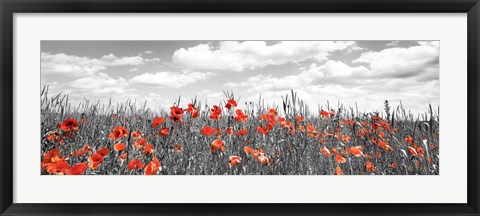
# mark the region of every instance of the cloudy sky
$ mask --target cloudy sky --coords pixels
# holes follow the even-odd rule
[[[128,98],[135,99],[140,103],[146,100],[149,107],[156,109],[171,106],[181,95],[183,106],[196,96],[204,103],[217,104],[224,99],[223,90],[233,90],[236,98],[241,97],[240,102],[257,101],[260,95],[271,104],[280,104],[281,96],[289,93],[291,89],[295,90],[300,98],[316,110],[319,104],[324,107],[327,102],[336,106],[339,100],[343,105],[355,107],[355,101],[361,111],[383,111],[383,102],[388,99],[394,107],[401,101],[405,107],[415,113],[427,111],[429,103],[435,107],[439,106],[439,41],[434,41],[41,41],[41,74],[42,86],[48,85],[52,94],[63,92],[69,94],[72,102],[77,103],[85,98],[93,100],[121,102]]]

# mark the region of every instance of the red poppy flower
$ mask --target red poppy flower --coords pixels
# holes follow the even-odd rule
[[[315,128],[312,124],[308,124],[306,129],[308,134],[306,134],[310,137],[314,137],[318,135],[318,133]]]
[[[257,161],[264,165],[265,166],[267,166],[271,164],[272,162],[271,158],[269,157],[264,156],[263,152],[261,155],[260,153],[257,157]]]
[[[144,166],[141,161],[140,159],[136,158],[131,161],[130,162],[127,167],[128,170],[131,170],[142,169]]]
[[[208,127],[210,126],[206,126],[201,129],[201,133],[206,136],[210,136],[214,134],[216,131],[216,129],[214,128]]]
[[[397,169],[397,165],[394,161],[391,165],[392,169]]]
[[[156,118],[152,121],[152,126],[153,128],[157,128],[158,126],[159,125],[163,123],[164,123],[165,119],[166,118],[158,117]],[[133,137],[133,134],[132,135]]]
[[[50,131],[45,134],[45,138],[49,141],[58,141],[60,138],[60,136],[57,130],[53,130],[51,131]]]
[[[378,140],[377,138],[377,143],[378,147],[383,148],[384,148],[388,145],[388,141],[381,138],[379,138]]]
[[[244,128],[242,129],[238,131],[237,131],[235,135],[238,136],[244,136],[248,134],[248,131]]]
[[[59,152],[59,149],[57,148],[55,148],[45,153],[44,154],[43,156],[44,160],[51,161],[51,159],[57,156],[58,156]]]
[[[79,175],[85,172],[85,171],[88,167],[88,165],[84,163],[79,163],[70,167],[69,169],[65,170],[65,174],[68,175]]]
[[[135,139],[140,138],[142,136],[142,132],[140,131],[135,131],[131,133],[131,136]]]
[[[411,145],[409,144],[413,144],[414,140],[414,138],[410,135],[409,134],[407,138],[405,138],[405,140],[407,143],[407,144]]]
[[[349,153],[354,155],[355,157],[359,157],[364,156],[364,155],[362,151],[363,150],[363,146],[355,146],[357,147],[352,147],[349,149]]]
[[[351,119],[353,120],[348,119],[344,119],[343,122],[348,125],[351,126],[352,126],[356,123],[355,120]]]
[[[83,146],[83,150],[86,152],[93,150],[92,149],[92,145],[90,144],[86,144]]]
[[[331,150],[335,155],[338,155],[339,153],[337,149],[338,148],[332,147]]]
[[[211,108],[210,118],[216,120],[221,119],[221,115],[222,111],[221,108],[215,105]]]
[[[170,107],[171,112],[170,115],[171,113],[170,119],[175,122],[180,122],[184,111],[180,108],[175,106],[171,106],[173,107]]]
[[[307,132],[312,133],[316,133],[316,131],[315,127],[311,124],[307,124]]]
[[[244,146],[244,150],[247,155],[250,154],[251,154],[254,159],[265,166],[267,166],[271,164],[272,163],[272,159],[270,157],[266,157],[262,148],[258,148],[257,150],[254,150],[248,147],[249,146]]]
[[[341,140],[346,143],[350,142],[351,138],[350,136],[342,135],[341,136]]]
[[[102,155],[97,153],[93,154],[93,155],[89,157],[88,162],[89,160],[89,167],[93,170],[97,169],[101,164],[102,162],[103,164],[104,159]]]
[[[360,131],[358,135],[356,136],[359,137],[366,137],[370,132],[370,131],[364,128],[360,128],[359,131]]]
[[[162,170],[161,165],[159,161],[155,156],[152,161],[153,162],[151,162],[145,166],[144,175],[153,175],[157,173],[157,172]]]
[[[159,136],[163,137],[168,135],[169,133],[169,129],[165,127],[161,129],[160,128],[159,135]]]
[[[305,132],[305,127],[301,125],[301,126],[298,127],[298,130],[303,132],[304,130]]]
[[[48,165],[46,169],[49,174],[63,175],[65,171],[65,170],[69,168],[69,166],[68,162],[62,160],[54,163],[51,163]]]
[[[275,116],[278,114],[276,109],[272,108],[269,109],[269,114]]]
[[[330,157],[331,154],[329,150],[324,146],[321,150],[320,148],[320,152],[324,154],[325,156]]]
[[[236,117],[235,115],[234,120],[238,122],[242,122],[244,123],[246,122],[248,117],[242,110],[238,109],[236,111],[235,109]]]
[[[368,161],[367,163],[366,161],[366,168],[367,172],[374,172],[375,171],[375,167],[374,167],[373,163],[372,163]]]
[[[372,128],[375,130],[379,130],[381,126],[379,123],[372,123]]]
[[[136,149],[139,149],[143,148],[148,141],[147,138],[140,138],[135,140],[134,145]]]
[[[70,153],[70,156],[75,157],[79,157],[84,155],[85,153],[86,152],[82,149],[77,149],[79,150],[75,150]]]
[[[247,146],[244,146],[244,150],[245,154],[249,155],[247,154],[252,154],[256,151],[254,149]]]
[[[281,128],[285,128],[283,127],[290,128],[292,126],[292,122],[288,121],[282,121],[280,125]]]
[[[230,135],[234,132],[233,131],[232,127],[228,127],[225,132]]]
[[[240,164],[241,160],[241,157],[237,156],[230,156],[229,159],[230,161],[229,166],[232,167],[238,164]]]
[[[268,116],[267,115],[262,113],[263,114],[261,114],[259,119],[262,120],[268,120]]]
[[[117,128],[116,126],[111,134],[110,132],[109,138],[112,140],[117,140],[123,137],[124,137],[128,136],[128,132],[126,128],[121,126],[117,126]]]
[[[126,147],[127,146],[123,143],[118,143],[114,145],[114,150],[117,151],[123,151]]]
[[[198,111],[193,111],[195,112],[191,112],[191,118],[197,118],[199,115]]]
[[[231,99],[230,99],[226,102],[228,103],[224,106],[228,109],[230,109],[233,105],[233,107],[237,107],[237,102],[235,100]]]
[[[191,104],[188,104],[188,108],[185,110],[190,113],[191,113],[191,117],[194,118],[198,117],[199,115],[197,109],[198,108],[195,108],[193,104],[189,103]]]
[[[144,171],[144,175],[153,175],[157,173],[158,169],[159,168],[155,166],[153,162],[148,163],[145,167]]]
[[[388,151],[389,152],[393,151],[393,149],[390,145],[386,144],[388,145],[385,145],[384,150]]]
[[[382,138],[386,137],[385,136],[385,133],[383,131],[379,131],[381,132],[378,132],[378,136]]]
[[[142,150],[142,154],[146,154],[144,155],[150,154],[154,154],[155,150],[153,147],[153,145],[149,143],[150,144],[146,144],[144,150],[143,152]]]
[[[217,153],[217,151],[225,152],[226,150],[224,144],[225,143],[221,140],[219,139],[215,139],[217,140],[214,140],[210,146],[210,149],[211,153]]]
[[[409,145],[408,150],[411,155],[418,155],[417,151],[416,150],[416,149],[410,146]]]
[[[422,147],[418,147],[416,148],[417,154],[419,157],[425,156],[424,155],[424,149]]]
[[[374,118],[373,119],[376,121],[383,121],[383,119],[377,115],[376,115],[372,117]]]
[[[64,160],[64,158],[63,157],[58,155],[59,154],[59,150],[60,149],[56,148],[44,153],[43,158],[41,165],[42,168],[44,168],[51,163],[56,163],[56,162]]]
[[[382,121],[381,124],[382,128],[385,130],[392,130],[392,128],[390,124],[386,121]]]
[[[303,122],[304,121],[304,117],[300,116],[295,116],[295,119],[299,122]]]
[[[162,170],[160,161],[159,161],[157,157],[153,157],[153,160],[152,161],[154,164],[155,165],[158,167],[159,167],[160,172]]]
[[[191,103],[187,105],[187,109],[185,109],[185,111],[190,112],[196,111],[197,110],[192,103]]]
[[[64,131],[78,131],[78,123],[76,119],[72,118],[68,118],[58,126]]]
[[[96,151],[96,153],[100,154],[101,156],[102,154],[102,158],[103,157],[109,154],[109,149],[105,147],[103,148],[102,148]]]
[[[340,155],[336,155],[335,162],[338,163],[345,163],[346,161],[346,159]]]
[[[336,176],[337,175],[342,175],[343,173],[341,168],[337,166],[335,169]]]
[[[320,113],[321,116],[325,118],[328,118],[334,115],[330,115],[333,113],[327,111],[321,110]]]
[[[267,135],[268,133],[269,132],[267,127],[258,126],[257,128],[257,132],[262,134]]]
[[[173,107],[170,107],[171,113],[171,115],[183,115],[184,112],[183,109],[180,108],[175,106],[171,106]]]
[[[128,156],[128,154],[126,153],[124,153],[120,155],[119,158],[121,160],[126,160]]]
[[[181,121],[181,117],[183,116],[180,115],[171,115],[170,117],[171,121],[176,122],[180,122]]]

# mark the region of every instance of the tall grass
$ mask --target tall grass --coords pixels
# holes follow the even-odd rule
[[[155,157],[161,162],[161,170],[156,173],[162,175],[334,175],[339,168],[344,175],[439,175],[439,120],[438,111],[429,106],[429,112],[415,116],[406,110],[402,105],[392,108],[387,101],[378,105],[385,110],[381,112],[363,112],[353,107],[347,107],[341,104],[334,107],[329,104],[311,110],[294,92],[282,97],[283,103],[274,107],[266,107],[267,98],[260,97],[256,102],[242,102],[240,98],[235,98],[233,92],[225,92],[225,100],[216,105],[222,106],[222,118],[218,120],[209,119],[211,104],[203,104],[194,98],[191,103],[198,109],[199,117],[194,118],[184,113],[181,123],[171,122],[169,110],[153,110],[147,107],[146,102],[138,108],[136,101],[128,100],[123,103],[107,103],[93,102],[86,99],[74,106],[66,94],[48,95],[48,87],[44,87],[41,93],[41,157],[50,150],[58,147],[61,156],[71,165],[88,162],[89,156],[99,149],[105,147],[111,151],[97,169],[88,168],[83,174],[92,175],[131,175],[144,174],[144,169],[130,170],[126,168],[128,163],[137,157],[145,165]],[[257,132],[258,126],[266,126],[266,121],[259,118],[263,114],[268,114],[270,108],[277,109],[279,116],[295,125],[289,129],[276,122],[272,130],[266,135]],[[142,154],[142,150],[134,147],[133,131],[141,131],[155,149],[153,155]],[[244,104],[243,109],[248,118],[245,123],[234,121],[235,108],[227,109],[225,105],[230,97]],[[74,118],[80,122],[78,131],[73,134],[67,134],[58,128],[58,124],[68,118]],[[268,164],[259,163],[254,157],[243,150],[245,146],[255,149],[261,148],[270,160]],[[128,136],[116,141],[109,139],[109,135],[116,126],[123,126],[130,132]],[[152,128],[152,120],[160,116],[166,119],[162,126],[169,129],[168,136],[158,136],[159,128]],[[225,144],[225,152],[211,153],[210,146],[215,139],[222,139]],[[119,142],[125,143],[127,147],[122,153],[128,153],[126,160],[119,160],[120,153],[113,150],[113,145]],[[390,130],[385,129],[373,130],[372,126],[378,116],[391,126]],[[205,136],[200,131],[205,125],[222,130],[219,135]],[[71,152],[82,148],[88,143],[92,147],[84,156],[71,156]],[[389,152],[371,140],[382,136],[391,148]],[[349,152],[349,147],[362,146],[364,156],[356,157]],[[241,163],[230,167],[228,158],[233,155],[242,157]],[[63,138],[63,142],[47,139],[47,135],[55,131]],[[425,151],[421,154],[412,154],[408,147],[415,145],[416,150],[420,147]],[[333,149],[337,149],[339,155],[345,158],[345,163],[337,163]],[[247,129],[248,135],[236,137],[235,132],[243,128]],[[321,110],[333,113],[332,117],[323,117],[318,114]],[[316,131],[314,135],[305,130],[309,124],[313,125]],[[361,129],[370,130],[369,135],[359,136]],[[187,104],[180,104],[180,99],[172,105],[186,108]],[[330,157],[319,151],[325,148],[331,152]],[[182,144],[182,151],[175,151],[175,144]],[[367,162],[374,164],[374,170],[367,169]],[[353,125],[346,124],[343,120],[355,120]],[[413,142],[409,144],[405,139],[409,136],[413,137]],[[224,133],[227,128],[232,128],[233,134]],[[350,141],[342,140],[341,136],[350,137]],[[42,169],[42,174],[49,174],[46,169]],[[296,116],[305,117],[302,122]]]

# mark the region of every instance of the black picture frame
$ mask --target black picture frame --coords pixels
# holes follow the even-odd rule
[[[0,61],[1,69],[1,89],[0,136],[2,140],[0,147],[0,182],[0,212],[4,215],[211,215],[215,214],[236,215],[319,215],[323,214],[350,215],[369,215],[373,214],[388,215],[479,215],[479,142],[478,133],[480,91],[479,84],[479,24],[480,5],[478,0],[335,0],[170,0],[53,0],[0,0],[1,16],[1,45],[2,49]],[[93,204],[29,204],[13,203],[13,133],[13,112],[13,44],[13,13],[84,13],[82,12],[95,13],[131,13],[136,12],[151,13],[193,12],[198,13],[211,12],[240,13],[253,12],[278,13],[381,13],[468,13],[468,147],[468,199],[466,204],[303,204]]]

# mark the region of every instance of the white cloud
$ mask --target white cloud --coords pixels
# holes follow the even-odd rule
[[[296,89],[309,84],[330,83],[334,82],[351,84],[348,82],[357,82],[356,77],[365,76],[371,72],[364,66],[352,67],[345,64],[339,61],[328,60],[323,65],[312,64],[298,74],[281,77],[274,77],[271,75],[264,75],[262,74],[251,77],[244,81],[237,83],[230,82],[225,84],[226,87],[231,88],[242,88],[251,89],[257,91],[280,90]]]
[[[383,101],[390,100],[392,107],[396,107],[401,101],[405,107],[415,113],[422,113],[428,109],[428,103],[435,107],[439,105],[439,86],[438,43],[432,42],[421,42],[416,46],[405,48],[387,48],[378,52],[366,52],[353,62],[366,63],[367,66],[352,66],[339,61],[329,60],[322,64],[315,63],[296,74],[279,77],[263,74],[250,77],[241,82],[224,84],[226,88],[249,95],[248,99],[254,101],[260,96],[281,105],[280,96],[290,93],[290,88],[297,92],[300,99],[304,100],[312,109],[316,110],[318,104],[325,106],[327,99],[331,104],[336,105],[338,101],[348,106],[355,107],[356,102],[360,110],[369,111],[383,111]]]
[[[196,92],[196,96],[206,96],[208,98],[220,98],[224,95],[220,92],[216,91],[215,92],[210,90],[204,90],[202,91],[201,91],[197,93]]]
[[[147,63],[154,62],[160,62],[162,61],[158,58],[154,58],[150,59],[145,59],[146,64]]]
[[[121,77],[116,79],[111,77],[107,74],[103,73],[96,74],[98,75],[88,77],[84,77],[64,84],[67,88],[78,90],[75,92],[80,92],[86,96],[114,96],[117,94],[123,94],[133,90],[128,88],[128,84],[127,80]]]
[[[393,41],[391,42],[387,44],[386,43],[386,47],[394,47],[398,46],[399,42],[400,41]]]
[[[222,41],[217,48],[211,44],[201,44],[194,47],[180,49],[175,52],[172,58],[174,64],[180,65],[189,69],[206,70],[222,70],[240,72],[249,69],[261,68],[270,65],[280,65],[290,63],[295,63],[311,59],[319,61],[326,60],[327,56],[332,52],[348,48],[352,46],[356,46],[355,42],[351,41],[283,41],[273,45],[268,45],[263,41],[247,41],[243,42],[233,41]]]
[[[215,74],[214,73],[208,72],[195,72],[189,73],[167,72],[158,72],[153,74],[151,73],[145,73],[134,77],[129,80],[130,83],[138,83],[155,85],[159,87],[165,87],[177,89],[199,81],[202,81]]]
[[[91,76],[76,79],[72,81],[63,83],[54,82],[44,83],[50,87],[48,93],[50,98],[51,97],[60,93],[68,95],[69,101],[72,105],[72,108],[77,107],[80,103],[84,103],[86,99],[93,103],[98,100],[103,104],[107,104],[111,101],[113,103],[123,103],[128,99],[141,98],[136,92],[136,89],[130,87],[126,79],[121,77],[115,78],[110,77],[108,74],[100,72]]]
[[[148,50],[144,52],[147,54],[152,54],[153,52],[154,51],[150,51]]]
[[[440,41],[418,41],[417,43],[422,46],[430,46],[434,47],[438,49],[440,45]]]
[[[112,53],[111,53],[107,55],[103,55],[100,59],[93,59],[91,60],[97,62],[100,64],[107,66],[114,66],[133,65],[139,65],[144,64],[144,60],[142,57],[138,56],[124,57],[120,57],[120,58],[116,56]]]
[[[100,99],[107,102],[110,97],[113,101],[123,102],[128,98],[142,102],[148,99],[148,106],[156,110],[160,107],[167,108],[177,101],[180,92],[182,107],[197,95],[197,101],[212,105],[226,99],[221,90],[233,90],[236,99],[240,97],[239,107],[243,106],[247,100],[257,103],[260,93],[265,103],[281,105],[281,95],[290,94],[291,89],[298,93],[299,98],[309,105],[312,112],[316,112],[318,103],[325,108],[327,99],[334,108],[338,101],[353,108],[357,102],[360,111],[383,111],[383,100],[389,99],[393,108],[401,102],[415,113],[427,111],[429,102],[435,107],[439,104],[438,42],[422,41],[412,47],[386,46],[384,50],[365,52],[352,62],[329,59],[329,55],[338,50],[332,57],[336,59],[350,59],[360,53],[352,53],[344,58],[340,55],[350,52],[357,52],[362,49],[353,43],[315,42],[281,42],[268,46],[264,42],[250,41],[248,42],[226,42],[218,44],[203,44],[186,49],[177,50],[174,55],[172,64],[163,63],[164,70],[155,70],[155,64],[145,65],[154,62],[160,62],[159,58],[144,59],[140,56],[126,57],[118,57],[112,54],[94,58],[57,54],[42,53],[42,73],[61,73],[71,77],[55,76],[47,76],[51,89],[50,93],[62,91],[69,94],[72,101],[82,101],[84,96],[91,100]],[[120,71],[164,71],[146,73],[135,76],[138,72],[125,75],[134,77],[114,77],[112,70],[103,71],[114,66],[127,66]],[[294,72],[274,73],[272,69],[299,67]],[[247,72],[242,74],[234,74],[220,73],[220,70]],[[212,87],[210,81],[217,83],[225,83],[224,88]],[[157,91],[156,87],[171,89],[162,89],[161,94],[151,93]],[[280,66],[261,69],[269,65]],[[281,64],[292,64],[282,68]],[[249,77],[245,74],[256,74]]]
[[[62,53],[54,54],[42,52],[41,55],[41,74],[61,74],[69,76],[78,77],[90,76],[101,71],[105,70],[109,67],[122,66],[133,66],[145,64],[147,62],[156,61],[160,61],[157,58],[153,59],[145,59],[140,56],[132,56],[118,57],[113,54],[103,55],[102,57],[98,58],[83,57],[74,55],[69,55]]]
[[[439,62],[439,43],[434,41],[432,42],[419,42],[419,45],[406,48],[399,47],[389,48],[376,52],[372,52],[372,51],[364,53],[357,59],[352,62],[357,63],[368,63],[373,75],[382,77],[403,78],[415,76],[427,80],[431,80],[438,79],[439,73],[438,60]]]
[[[330,108],[337,109],[339,103],[349,110],[349,106],[354,109],[357,105],[360,112],[381,112],[385,109],[383,104],[385,100],[389,100],[391,106],[394,110],[401,102],[405,108],[413,113],[422,113],[428,111],[430,103],[434,109],[439,105],[439,94],[438,81],[419,82],[412,79],[406,80],[387,80],[383,82],[367,84],[363,86],[357,85],[348,86],[331,83],[306,85],[300,86],[294,89],[298,99],[302,100],[309,108],[311,114],[317,114],[318,109],[326,109],[328,103]],[[267,108],[276,105],[282,108],[282,96],[288,95],[291,100],[291,89],[277,90],[277,89],[261,91],[253,91],[234,89],[234,92],[240,92],[240,95],[246,95],[245,100],[254,102],[258,101],[260,94],[265,101]]]

